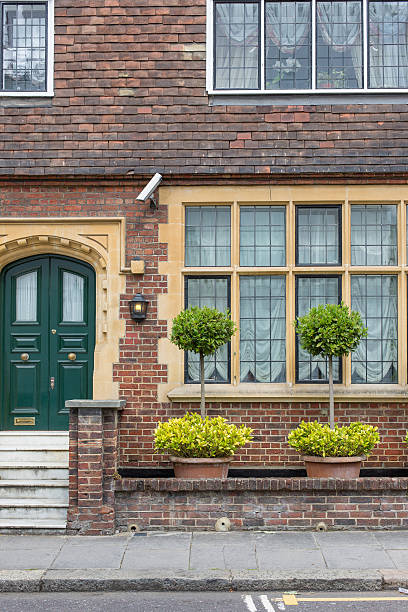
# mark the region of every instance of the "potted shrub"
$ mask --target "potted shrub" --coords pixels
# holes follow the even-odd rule
[[[155,449],[170,453],[174,468],[176,478],[226,478],[228,473],[228,466],[236,450],[240,448],[251,440],[251,429],[243,425],[239,426],[230,424],[220,416],[212,418],[208,417],[202,418],[198,413],[188,413],[181,418],[173,418],[166,422],[160,423],[155,431]]]
[[[251,438],[251,430],[245,426],[237,427],[228,423],[223,417],[210,418],[206,416],[204,358],[215,353],[216,350],[230,340],[236,329],[235,323],[231,321],[229,312],[221,312],[214,308],[194,306],[181,312],[173,321],[170,341],[183,351],[192,351],[200,356],[200,380],[201,388],[200,415],[188,412],[182,419],[172,419],[168,422],[159,424],[155,432],[155,449],[170,451],[176,477],[189,478],[227,477],[228,465],[236,449],[247,443]]]
[[[329,373],[329,427],[316,423],[302,423],[297,430],[290,433],[288,439],[290,445],[304,453],[306,468],[309,476],[320,477],[334,476],[347,478],[358,477],[364,455],[378,442],[378,431],[370,426],[355,422],[348,427],[335,427],[334,414],[333,357],[343,357],[356,349],[362,338],[367,335],[367,331],[358,312],[352,311],[343,303],[320,305],[311,309],[306,315],[297,319],[294,324],[301,346],[312,355],[327,358]],[[343,464],[344,471],[340,472]]]
[[[320,477],[355,478],[359,476],[362,459],[368,456],[379,440],[379,435],[376,427],[356,422],[342,427],[337,425],[332,429],[329,425],[316,422],[301,422],[298,428],[290,432],[288,438],[289,444],[303,455],[308,477]]]

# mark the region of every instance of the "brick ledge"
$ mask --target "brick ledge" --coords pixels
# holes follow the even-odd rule
[[[146,479],[142,478],[125,478],[115,481],[115,492],[146,491],[173,491],[177,492],[188,491],[296,491],[301,493],[315,491],[363,491],[408,490],[408,477],[364,477],[356,479],[331,479],[303,478],[229,478],[225,480],[217,479],[197,479],[193,480],[169,478]]]

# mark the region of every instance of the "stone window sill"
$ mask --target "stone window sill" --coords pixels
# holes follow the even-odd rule
[[[206,401],[212,402],[325,402],[329,401],[327,384],[306,385],[241,383],[237,385],[219,384],[206,384]],[[408,387],[397,385],[355,385],[348,387],[341,385],[334,385],[334,397],[336,402],[408,402]],[[173,402],[195,402],[200,400],[200,385],[185,384],[174,388],[168,394],[169,400]]]

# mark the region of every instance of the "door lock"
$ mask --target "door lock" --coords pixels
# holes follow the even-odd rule
[[[52,391],[55,387],[55,377],[51,377],[50,380],[50,388]]]
[[[51,329],[51,332],[54,336],[56,333],[56,329]]]

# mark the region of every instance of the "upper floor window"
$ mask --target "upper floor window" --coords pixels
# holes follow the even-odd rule
[[[241,1],[209,0],[213,24],[210,34],[213,38],[212,59],[209,63],[213,73],[211,89],[221,91],[229,90],[249,92],[319,92],[387,91],[408,89],[408,2],[400,1],[367,0],[303,1],[292,0],[286,1],[253,0]]]
[[[1,64],[1,82],[0,93],[11,95],[42,95],[51,93],[52,85],[52,27],[53,13],[52,0],[48,2],[34,0],[30,2],[0,2],[1,12],[1,37],[2,41]]]

